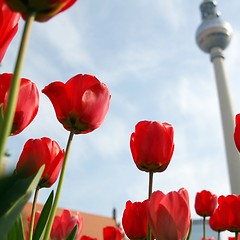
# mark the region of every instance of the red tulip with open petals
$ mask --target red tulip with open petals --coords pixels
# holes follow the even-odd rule
[[[143,240],[147,238],[148,227],[147,212],[147,206],[148,200],[146,200],[142,202],[136,202],[132,203],[131,201],[127,201],[126,204],[122,219],[122,224],[124,231],[128,238],[132,240],[137,239],[139,239],[137,240],[144,239]]]
[[[174,148],[173,138],[174,134],[173,128],[170,124],[166,123],[162,123],[155,121],[141,121],[135,125],[135,132],[132,133],[130,139],[130,146],[133,158],[136,165],[140,170],[148,172],[161,172],[165,170],[169,164],[171,160]]]
[[[36,173],[42,165],[46,165],[45,166],[43,173],[38,186],[39,188],[46,187],[51,187],[56,181],[61,170],[64,156],[64,150],[61,149],[57,142],[45,137],[38,139],[29,139],[25,144],[16,167],[16,173],[20,176],[26,178],[31,176]]]
[[[9,8],[16,12],[20,12],[23,16],[23,18],[26,18],[26,14],[33,12],[35,12],[36,13],[35,20],[41,22],[45,22],[59,13],[67,9],[73,5],[76,1],[77,0],[27,0],[29,1],[21,0],[5,0],[6,4],[8,4]]]
[[[86,74],[85,75],[79,74],[68,80],[65,84],[61,82],[54,82],[45,87],[42,92],[48,96],[52,103],[56,113],[57,118],[64,128],[76,134],[82,134],[90,132],[94,130],[99,127],[102,123],[109,108],[110,94],[106,85],[102,83],[94,76]]]
[[[38,111],[39,105],[39,94],[36,85],[31,81],[27,79],[23,78],[21,80],[20,87],[16,109],[11,132],[11,135],[15,135],[18,134],[24,130],[32,121],[36,115]],[[0,105],[2,105],[3,109],[3,119],[7,105],[11,82],[13,75],[14,74],[4,73],[5,74],[0,74]]]
[[[108,227],[104,227],[103,230],[103,239],[106,240],[122,240],[122,232],[121,228],[112,226],[106,226]]]
[[[200,216],[204,217],[211,216],[216,208],[217,206],[217,195],[214,194],[209,191],[205,190],[201,190],[203,191],[197,193],[195,199],[195,207],[196,213]]]
[[[3,58],[10,43],[17,32],[18,28],[18,24],[20,16],[21,15],[10,10],[8,6],[6,5],[4,0],[0,0],[0,34],[1,32],[0,39],[0,63],[1,63]]]
[[[82,230],[83,223],[83,219],[80,214],[80,213],[75,214],[77,215],[72,214],[70,210],[65,209],[62,213],[63,214],[55,216],[51,232],[51,239],[58,240],[66,239],[76,225],[78,226],[77,233],[76,231],[75,239],[79,239],[80,234]]]
[[[191,223],[190,209],[189,204],[189,200],[188,193],[186,189],[182,188],[178,192],[174,191],[169,193],[165,195],[162,191],[156,191],[152,194],[150,199],[148,203],[147,211],[148,217],[152,232],[154,236],[157,240],[167,239],[176,240],[185,240],[187,239]]]

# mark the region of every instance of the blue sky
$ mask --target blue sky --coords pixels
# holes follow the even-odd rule
[[[133,163],[129,145],[129,139],[136,123],[144,119],[171,123],[175,131],[175,149],[171,163],[166,171],[154,176],[154,190],[162,190],[164,193],[184,187],[190,192],[192,210],[196,192],[206,189],[220,195],[230,193],[229,184],[215,79],[209,56],[201,51],[195,43],[195,32],[201,21],[199,6],[202,1],[171,0],[167,1],[145,0],[130,0],[126,1],[106,0],[97,1],[81,0],[66,12],[60,14],[46,23],[34,23],[22,76],[30,79],[36,83],[40,91],[51,82],[59,80],[64,82],[78,73],[88,73],[94,75],[108,86],[112,96],[110,109],[102,126],[90,134],[75,136],[73,143],[60,202],[61,207],[102,215],[111,216],[113,207],[117,208],[118,218],[120,219],[127,200],[142,201],[147,198],[148,175],[138,170]],[[14,167],[24,144],[30,138],[38,138],[47,136],[55,140],[64,148],[69,134],[56,119],[51,103],[46,96],[40,93],[41,100],[39,112],[31,125],[19,135],[8,139],[8,149],[11,154],[9,161],[9,168]],[[232,25],[234,32],[232,42],[225,52],[226,59],[225,64],[235,114],[240,112],[239,78],[240,74],[240,18],[239,14],[240,2],[236,0],[228,1],[218,0],[218,6],[223,18]],[[20,28],[3,61],[2,72],[12,72],[22,30],[23,20]],[[39,202],[44,202],[50,190],[40,192]],[[197,216],[193,210],[192,215]]]

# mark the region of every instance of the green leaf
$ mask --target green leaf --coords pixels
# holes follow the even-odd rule
[[[7,239],[10,240],[25,240],[23,227],[22,218],[23,217],[19,216],[12,227],[8,233]]]
[[[71,232],[68,236],[66,240],[74,240],[78,229],[78,226],[77,223]]]
[[[34,240],[39,240],[43,237],[44,229],[46,225],[52,205],[54,195],[54,191],[52,190],[43,208],[39,219],[36,228],[34,232],[33,239]]]
[[[42,166],[39,170],[37,174],[26,179],[22,179],[18,178],[15,174],[11,176],[5,176],[0,179],[0,201],[1,205],[0,212],[0,239],[4,238],[16,220],[19,216],[24,206],[27,202],[36,188],[38,184],[45,166]]]

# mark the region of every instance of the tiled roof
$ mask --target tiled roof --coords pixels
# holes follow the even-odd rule
[[[71,210],[74,213],[79,212],[83,218],[83,228],[81,234],[82,235],[87,235],[91,237],[97,238],[99,240],[103,240],[103,228],[107,226],[117,226],[117,224],[114,218],[97,215]],[[23,217],[24,226],[26,227],[27,221],[27,216],[28,218],[31,214],[32,203],[27,203],[24,208],[22,213]],[[41,211],[43,205],[39,204],[37,206],[37,211]],[[63,210],[64,209],[59,208],[57,211],[57,215],[60,215]]]

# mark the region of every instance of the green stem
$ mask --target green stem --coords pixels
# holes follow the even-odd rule
[[[238,240],[238,232],[235,232],[235,239]]]
[[[62,188],[64,176],[65,174],[67,161],[70,150],[70,148],[74,134],[75,133],[71,132],[70,133],[67,144],[65,155],[63,162],[61,173],[60,175],[58,184],[55,197],[52,208],[50,214],[46,229],[44,237],[44,240],[49,240],[52,226],[56,212],[60,196],[60,193]]]
[[[218,240],[220,240],[220,231],[218,231]]]
[[[39,187],[37,187],[35,191],[34,198],[32,206],[31,218],[30,222],[29,235],[28,240],[32,240],[34,228],[35,215],[37,202],[38,195],[39,191]]]
[[[203,240],[207,239],[206,238],[206,218],[207,217],[203,216]]]
[[[149,201],[152,194],[153,182],[153,172],[149,172],[149,180],[148,195],[148,196]],[[147,240],[151,240],[151,228],[149,222],[148,224],[148,233]]]
[[[16,107],[20,85],[21,79],[21,74],[23,66],[24,58],[26,54],[26,51],[28,43],[30,36],[30,32],[32,24],[35,18],[35,13],[30,13],[27,18],[25,24],[21,41],[19,49],[12,80],[11,83],[7,105],[6,110],[4,115],[4,119],[0,132],[0,169],[4,152],[8,136],[10,135]]]

